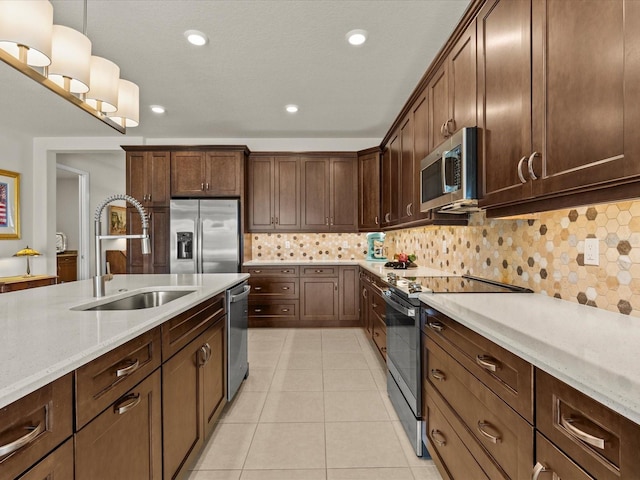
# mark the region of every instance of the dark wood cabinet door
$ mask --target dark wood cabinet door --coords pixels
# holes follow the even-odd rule
[[[252,231],[259,231],[272,230],[274,226],[274,162],[273,157],[254,157],[250,157],[248,172],[248,228]]]
[[[207,195],[205,187],[206,181],[206,152],[171,152],[171,196],[176,197],[202,197]]]
[[[152,207],[168,207],[170,202],[171,195],[170,190],[170,152],[166,151],[152,151],[146,153],[146,163],[147,163],[145,175],[148,182],[148,196],[143,204]]]
[[[425,219],[429,218],[429,212],[421,212],[420,207],[421,200],[420,183],[421,161],[430,152],[429,147],[429,110],[428,91],[426,90],[415,102],[412,109],[413,119],[413,153],[414,157],[413,186],[414,193],[413,198],[413,220]]]
[[[445,125],[450,118],[448,102],[448,85],[447,66],[445,62],[435,73],[428,85],[430,114],[429,118],[430,138],[430,150],[432,150],[445,140],[448,135],[445,130]]]
[[[419,205],[416,209],[414,190],[415,168],[414,160],[413,140],[413,122],[411,114],[402,122],[400,129],[399,180],[398,184],[399,190],[399,210],[398,214],[400,222],[408,222],[414,219],[414,214],[419,211]]]
[[[204,339],[205,345],[208,352],[208,359],[202,367],[203,414],[205,437],[212,432],[219,417],[226,403],[226,375],[225,366],[226,350],[225,333],[226,317],[216,322],[218,323],[204,333]]]
[[[160,369],[156,371],[118,400],[75,435],[75,474],[77,479],[145,479],[154,480],[162,477],[162,423]]]
[[[359,267],[355,265],[351,266],[339,266],[339,320],[346,322],[353,322],[358,320],[359,316],[359,302],[358,275]]]
[[[540,155],[532,159],[526,176],[531,179],[535,196],[552,194],[566,190],[588,186],[624,177],[623,118],[625,109],[624,94],[624,0],[584,3],[578,0],[533,0],[533,150]]]
[[[380,223],[385,226],[390,225],[391,217],[391,149],[388,143],[383,152],[381,163],[382,164],[381,175],[381,216]]]
[[[477,17],[478,39],[478,121],[481,131],[479,158],[482,173],[481,190],[484,197],[479,203],[483,206],[510,202],[531,196],[531,182],[521,182],[518,173],[518,167],[527,168],[523,164],[532,153],[531,134],[531,0],[490,0],[484,6]]]
[[[138,239],[132,239],[127,241],[127,273],[169,273],[170,268],[169,257],[170,212],[168,208],[152,208],[147,211],[149,218],[149,233],[151,240],[151,254],[147,255],[142,255],[141,250],[141,241]],[[128,207],[127,212],[127,230],[132,234],[142,234],[141,220],[137,210]]]
[[[274,219],[275,229],[280,230],[292,230],[299,229],[300,225],[300,165],[297,157],[275,157],[274,162],[275,184],[273,204],[275,208],[274,213]]]
[[[176,478],[185,464],[189,463],[189,459],[199,451],[204,441],[202,397],[200,391],[202,387],[201,380],[200,366],[204,361],[206,354],[201,343],[196,339],[190,343],[162,365],[162,379],[163,391],[162,395],[163,413],[163,451],[164,479],[167,480]]]
[[[448,58],[448,73],[449,121],[446,128],[450,134],[454,133],[462,127],[475,127],[477,123],[477,75],[476,22],[473,21],[453,48]]]
[[[300,320],[303,321],[323,320],[327,321],[338,320],[339,316],[338,293],[338,277],[328,278],[300,278]]]
[[[358,160],[358,192],[359,196],[358,205],[359,210],[358,217],[358,230],[376,230],[380,228],[380,185],[381,179],[380,174],[381,170],[380,165],[380,153],[377,151],[359,155]]]
[[[640,103],[640,2],[628,0],[625,3],[625,68],[624,88],[625,94],[624,123],[624,153],[625,157],[624,168],[625,176],[640,175],[640,134],[640,108],[636,108]]]
[[[400,170],[401,140],[398,132],[392,138],[388,144],[388,182],[385,187],[386,189],[385,193],[388,197],[388,203],[389,211],[385,213],[385,224],[389,225],[398,221],[400,208],[400,189],[399,185],[400,177]]]
[[[329,226],[330,231],[339,232],[357,232],[357,207],[358,203],[357,188],[357,166],[356,157],[351,158],[330,158],[330,176],[329,180],[330,188]]]
[[[170,200],[170,151],[128,151],[126,155],[126,188],[127,194],[139,201],[146,207],[168,207]]]
[[[206,152],[205,173],[205,191],[206,195],[214,197],[241,197],[243,193],[244,175],[244,155],[239,152]]]
[[[301,175],[301,230],[308,231],[320,232],[329,230],[329,209],[330,193],[329,189],[330,167],[329,158],[323,157],[309,157],[300,159]]]

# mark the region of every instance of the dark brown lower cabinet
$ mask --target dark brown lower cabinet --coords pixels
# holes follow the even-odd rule
[[[164,479],[182,478],[187,472],[186,468],[193,462],[199,453],[206,437],[225,404],[225,386],[224,369],[225,347],[224,337],[226,317],[223,317],[163,364],[162,371],[163,393],[163,428],[164,448],[163,452],[164,470]]]
[[[152,480],[162,478],[162,438],[161,377],[160,370],[157,370],[121,397],[76,434],[75,467],[75,475],[77,479],[107,480],[120,479]]]
[[[18,478],[18,480],[74,480],[74,461],[73,438],[70,438],[62,445],[52,452],[27,472]]]
[[[539,472],[538,477],[541,480],[545,478],[552,478],[555,480],[594,480],[594,477],[590,476],[581,468],[548,440],[538,432],[536,435],[536,462],[532,476]]]

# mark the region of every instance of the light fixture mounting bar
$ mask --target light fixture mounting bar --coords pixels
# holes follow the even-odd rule
[[[9,65],[43,86],[91,115],[122,134],[126,134],[126,128],[118,124],[105,115],[93,108],[71,93],[66,91],[48,78],[10,54],[0,48],[0,60]]]

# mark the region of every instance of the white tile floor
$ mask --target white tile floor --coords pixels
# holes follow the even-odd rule
[[[441,480],[433,461],[416,458],[387,396],[384,365],[361,329],[250,329],[249,334],[249,351],[250,373],[233,402],[226,407],[214,432],[188,480]]]

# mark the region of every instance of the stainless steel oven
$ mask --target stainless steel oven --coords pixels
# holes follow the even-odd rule
[[[428,451],[423,447],[421,425],[422,405],[421,390],[420,327],[420,303],[417,298],[413,298],[393,286],[389,286],[383,297],[386,303],[387,357],[388,374],[387,379],[387,392],[404,429],[413,445],[417,456],[428,456]]]

